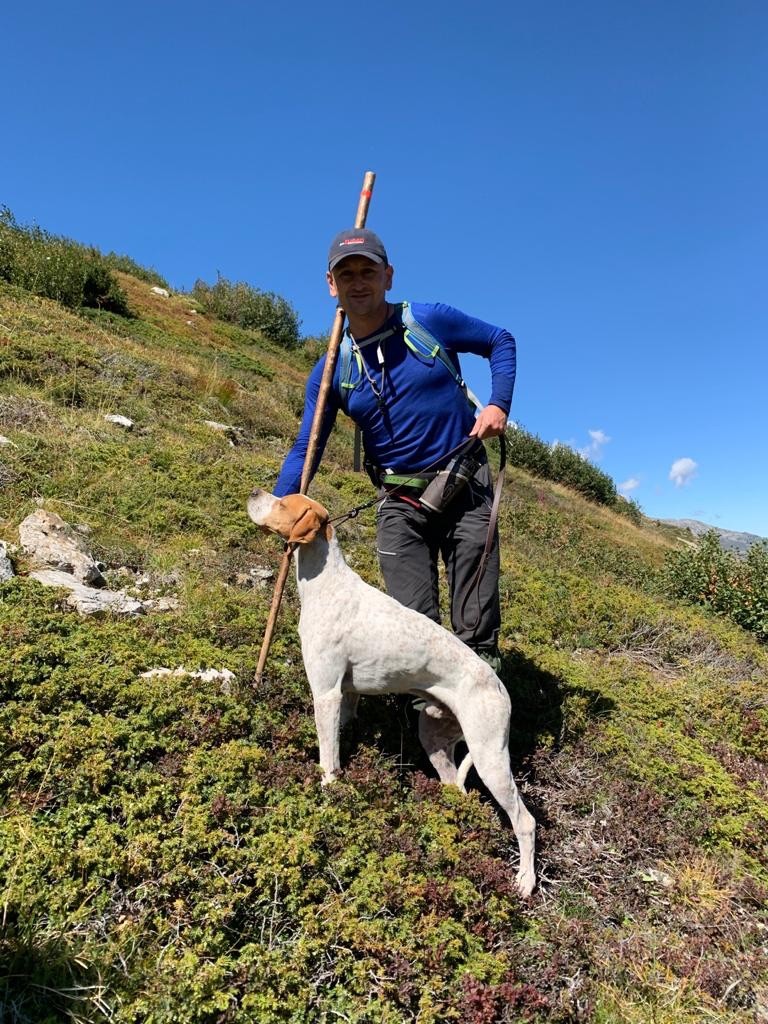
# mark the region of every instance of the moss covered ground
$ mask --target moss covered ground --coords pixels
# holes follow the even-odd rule
[[[639,526],[563,488],[512,469],[502,510],[503,679],[513,697],[512,759],[522,791],[538,822],[540,888],[526,903],[513,890],[515,843],[485,793],[441,788],[430,775],[406,712],[389,698],[362,703],[359,723],[344,737],[345,772],[337,786],[320,789],[310,703],[296,633],[297,603],[290,581],[264,683],[251,684],[272,593],[249,570],[278,567],[280,547],[249,523],[244,504],[252,486],[270,486],[297,423],[310,358],[200,313],[188,296],[157,297],[146,282],[118,274],[133,314],[77,313],[0,283],[0,433],[13,443],[0,447],[0,539],[14,543],[19,522],[39,504],[88,529],[93,549],[112,574],[123,568],[164,584],[179,600],[178,608],[130,619],[78,617],[56,592],[26,579],[23,557],[14,557],[19,576],[0,587],[0,1019],[15,1022],[97,1021],[208,1024],[232,1022],[559,1022],[690,1024],[768,1020],[768,654],[753,636],[717,617],[665,598],[658,577],[673,537],[646,519]],[[336,514],[371,496],[366,480],[351,472],[351,430],[339,423],[312,493]],[[367,581],[378,584],[371,512],[339,528],[348,559]],[[157,666],[232,670],[231,688],[185,676],[143,676]],[[104,420],[108,413],[126,414],[136,425],[129,433]],[[206,419],[235,427],[234,445]]]

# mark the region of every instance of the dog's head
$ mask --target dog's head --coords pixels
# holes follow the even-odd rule
[[[256,487],[250,494],[247,504],[248,515],[262,529],[276,533],[290,544],[309,544],[321,533],[329,541],[333,533],[327,510],[317,502],[301,494],[294,494],[279,498]]]

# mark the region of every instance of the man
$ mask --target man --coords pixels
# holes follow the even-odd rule
[[[376,514],[378,555],[388,594],[439,622],[438,557],[444,559],[449,587],[453,631],[498,670],[498,635],[500,624],[498,534],[479,585],[475,579],[488,534],[493,486],[481,440],[504,433],[511,403],[516,369],[515,340],[508,331],[468,316],[444,304],[391,304],[386,299],[394,275],[381,239],[369,229],[351,229],[338,234],[330,246],[327,276],[329,291],[346,313],[351,354],[338,360],[320,434],[315,471],[340,408],[347,412],[361,430],[367,463],[384,499]],[[284,461],[274,493],[279,496],[298,491],[325,360],[323,355],[309,376],[303,418],[297,440]],[[427,481],[467,443],[479,468],[446,507],[435,511],[419,502]],[[474,353],[489,359],[492,377],[490,401],[476,417],[461,382],[458,353]],[[443,357],[426,347],[414,343],[415,334],[437,342]]]

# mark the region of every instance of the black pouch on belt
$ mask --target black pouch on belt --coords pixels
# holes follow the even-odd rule
[[[475,475],[486,460],[485,450],[481,441],[472,438],[467,444],[443,469],[439,470],[418,499],[425,508],[438,513],[444,511],[453,500]]]

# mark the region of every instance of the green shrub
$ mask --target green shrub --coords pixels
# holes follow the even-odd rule
[[[555,480],[572,488],[596,503],[612,506],[616,502],[617,494],[613,480],[582,456],[566,445],[556,444],[552,450],[552,473]]]
[[[34,293],[57,301],[70,308],[91,307],[128,315],[127,299],[98,250],[49,233],[38,227],[19,225],[7,207],[1,207],[0,212],[0,278]]]
[[[297,313],[287,300],[272,292],[265,292],[244,282],[231,282],[220,276],[213,286],[202,280],[197,280],[192,290],[193,297],[219,319],[233,323],[245,329],[260,331],[269,339],[286,348],[293,348],[298,345],[300,321]]]
[[[612,507],[618,513],[626,517],[637,526],[641,525],[642,521],[642,512],[638,503],[633,499],[629,499],[620,494],[617,494],[615,502]]]
[[[153,267],[144,267],[127,255],[110,252],[103,257],[104,262],[109,268],[121,271],[147,283],[168,289],[171,287],[165,278]]]
[[[763,641],[768,640],[768,541],[752,545],[744,558],[722,549],[716,531],[709,531],[696,548],[672,552],[667,556],[663,576],[666,588],[672,596],[708,606],[716,613],[727,616],[744,628],[756,634]]]
[[[629,503],[618,494],[613,480],[574,450],[563,444],[549,445],[540,438],[519,427],[506,433],[509,462],[537,476],[560,483],[580,493],[589,500],[613,508],[627,515],[635,521],[639,521],[640,511],[636,503]],[[624,506],[633,505],[631,511]]]

